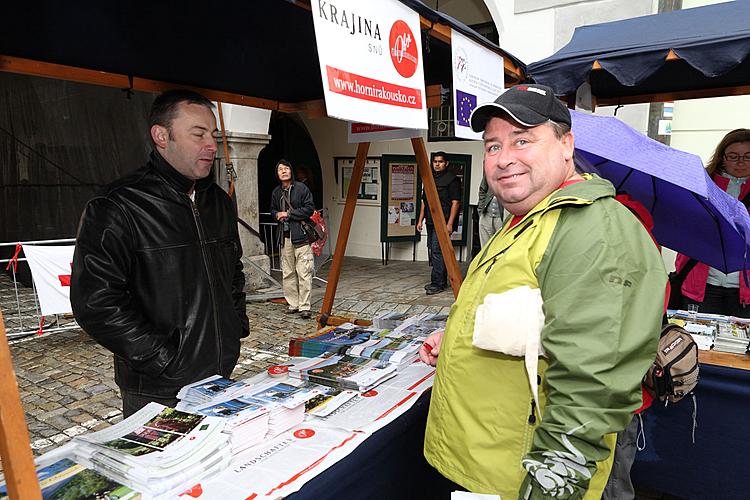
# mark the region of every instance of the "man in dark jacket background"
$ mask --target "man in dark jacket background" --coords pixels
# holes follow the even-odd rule
[[[248,334],[240,245],[235,212],[229,196],[213,181],[212,168],[216,153],[216,123],[211,102],[199,94],[181,89],[162,93],[153,103],[150,116],[150,135],[155,148],[145,166],[107,186],[89,201],[80,221],[72,270],[71,301],[77,321],[89,335],[114,354],[115,380],[121,390],[124,417],[128,416],[152,401],[171,406],[177,404],[176,395],[180,387],[215,374],[230,377],[239,357],[240,339]]]
[[[443,152],[437,152],[433,155],[432,168],[443,214],[446,219],[446,226],[449,236],[455,229],[460,207],[461,193],[461,184],[459,179],[448,167],[447,155]],[[424,191],[422,197],[422,203],[417,221],[416,230],[421,233],[423,222],[426,216],[427,234],[427,245],[431,255],[431,282],[425,286],[427,295],[439,293],[447,288],[447,272],[435,229],[436,225],[431,216]]]
[[[276,165],[276,175],[280,185],[273,190],[271,198],[271,214],[279,223],[279,235],[281,247],[281,259],[283,279],[283,292],[288,304],[288,313],[295,313],[299,311],[301,316],[306,319],[311,317],[311,306],[310,301],[312,285],[314,258],[307,234],[300,223],[304,220],[308,220],[314,211],[314,203],[312,194],[305,184],[294,179],[291,163],[282,158]]]

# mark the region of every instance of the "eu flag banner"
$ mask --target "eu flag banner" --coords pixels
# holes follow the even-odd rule
[[[469,119],[472,111],[477,107],[477,96],[471,94],[460,90],[456,89],[456,123],[461,126],[470,127],[470,123]]]
[[[455,136],[467,139],[481,140],[481,134],[473,132],[470,127],[470,116],[472,111],[482,104],[494,101],[504,90],[504,65],[502,57],[454,30],[451,39],[453,82]]]

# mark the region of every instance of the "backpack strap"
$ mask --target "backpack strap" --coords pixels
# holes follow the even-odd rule
[[[695,259],[691,258],[675,276],[674,280],[671,284],[671,286],[678,285],[681,287],[683,283],[687,276],[697,264],[699,262]]]

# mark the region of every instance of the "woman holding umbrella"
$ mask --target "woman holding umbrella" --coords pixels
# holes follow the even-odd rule
[[[678,275],[687,275],[681,285],[681,290],[683,297],[683,309],[692,304],[697,304],[702,312],[750,318],[750,270],[734,272],[726,274],[703,263],[679,253],[674,264]],[[735,198],[741,200],[746,207],[750,201],[750,129],[742,129],[732,130],[720,141],[707,167],[708,173],[719,187]],[[680,284],[672,282],[673,288]]]

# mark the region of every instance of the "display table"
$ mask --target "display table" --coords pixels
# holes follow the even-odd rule
[[[393,422],[376,432],[348,456],[305,484],[300,491],[288,496],[288,500],[304,500],[345,499],[349,500],[382,499],[409,500],[417,498],[442,499],[449,500],[450,492],[458,488],[442,476],[426,462],[423,453],[424,434],[431,390],[422,395],[412,408]]]
[[[697,405],[697,426],[695,430],[695,444],[692,443],[693,403],[691,398],[666,406],[657,402],[643,414],[646,448],[638,453],[631,473],[636,488],[658,491],[691,499],[726,499],[749,498],[746,476],[746,456],[750,446],[750,431],[746,420],[750,417],[750,356],[708,351],[700,351],[700,380],[695,390]]]

